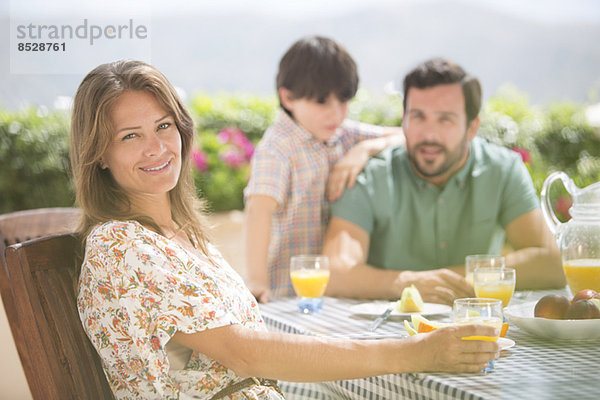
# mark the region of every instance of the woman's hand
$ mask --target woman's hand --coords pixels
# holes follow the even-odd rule
[[[488,362],[499,357],[500,348],[497,342],[474,340],[463,340],[462,337],[475,336],[496,336],[500,333],[492,326],[478,325],[455,325],[437,329],[430,333],[411,336],[408,340],[414,341],[410,347],[413,360],[413,371],[474,372],[478,372],[485,368]]]

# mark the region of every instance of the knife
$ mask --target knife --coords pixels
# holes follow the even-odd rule
[[[390,315],[394,308],[394,304],[393,304],[387,308],[377,319],[375,319],[370,328],[371,333],[372,332],[376,330]]]

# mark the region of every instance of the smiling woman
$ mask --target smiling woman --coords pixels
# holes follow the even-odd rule
[[[206,242],[203,228],[204,224],[202,217],[194,211],[195,207],[203,208],[196,196],[190,168],[190,154],[194,137],[193,121],[173,87],[161,73],[147,64],[140,62],[119,61],[114,63],[101,65],[89,74],[75,96],[71,127],[71,162],[76,183],[77,200],[84,213],[81,233],[85,238],[94,225],[115,218],[123,220],[135,219],[161,233],[182,230],[192,237],[198,247],[204,252]],[[165,210],[163,216],[159,217],[147,212],[147,207]],[[98,88],[102,88],[102,95],[97,94]]]
[[[101,161],[101,166],[104,170],[108,169],[119,186],[136,199],[135,204],[141,201],[156,204],[164,203],[168,198],[167,193],[174,188],[179,178],[181,167],[181,137],[172,117],[157,101],[153,95],[142,91],[131,91],[123,93],[112,107],[112,122],[115,132],[114,138]]]

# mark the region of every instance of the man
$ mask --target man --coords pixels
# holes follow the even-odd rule
[[[464,261],[466,254],[499,254],[506,239],[513,251],[506,255],[506,265],[517,270],[517,289],[565,286],[560,257],[554,238],[546,226],[539,208],[539,202],[529,174],[518,154],[475,137],[480,121],[478,115],[481,105],[481,87],[477,79],[466,74],[461,67],[452,62],[439,58],[426,61],[409,73],[404,79],[404,130],[407,146],[392,149],[371,160],[352,189],[348,189],[331,208],[332,216],[324,242],[324,253],[330,257],[331,275],[327,295],[346,297],[398,299],[404,286],[415,284],[425,301],[451,304],[455,298],[474,296],[473,289],[464,279]]]

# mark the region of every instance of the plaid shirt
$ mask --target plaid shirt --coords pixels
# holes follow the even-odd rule
[[[250,180],[244,191],[245,199],[252,195],[265,195],[274,198],[279,205],[273,217],[268,257],[268,271],[274,296],[293,296],[293,290],[289,276],[289,262],[291,256],[301,254],[321,254],[323,238],[329,217],[329,204],[326,198],[326,189],[329,172],[338,160],[357,143],[363,140],[380,136],[382,132],[381,127],[346,120],[327,144],[317,140],[307,131],[295,123],[285,112],[281,111],[276,120],[267,130],[257,146],[251,162]]]

